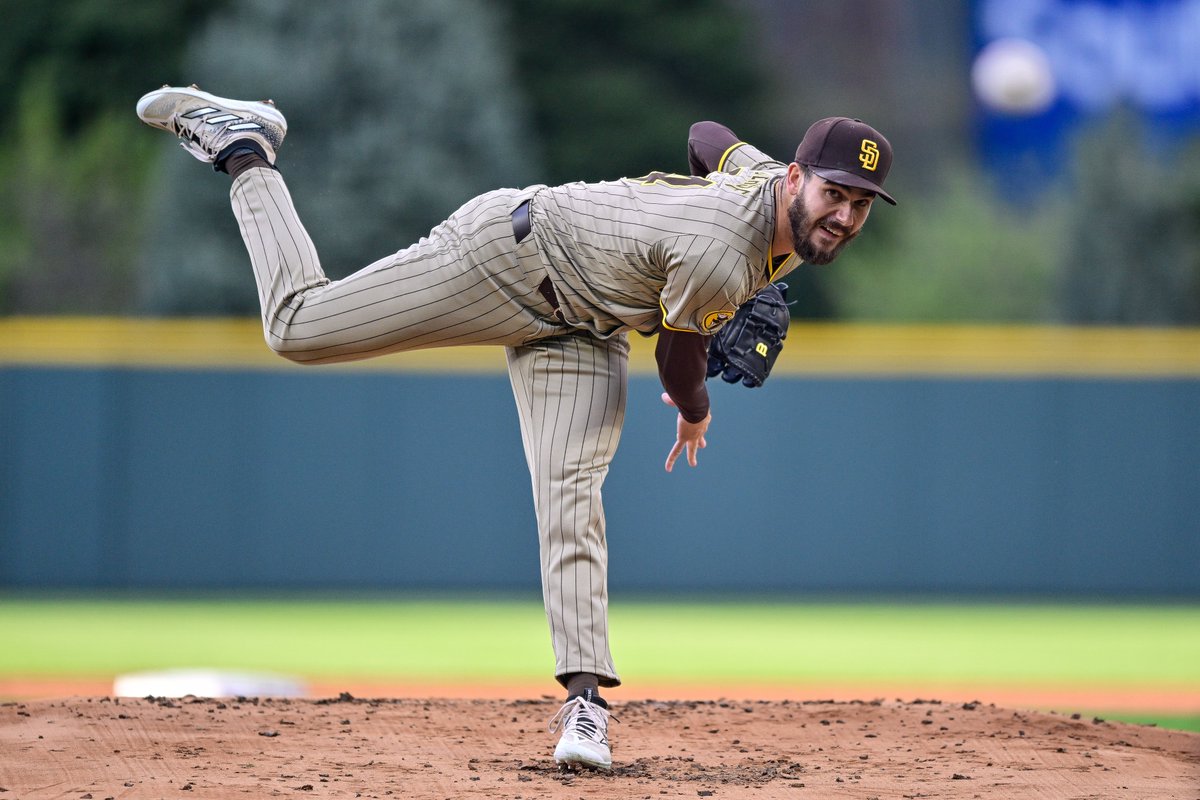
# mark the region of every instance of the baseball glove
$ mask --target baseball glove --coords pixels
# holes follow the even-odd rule
[[[719,376],[728,383],[740,383],[751,388],[761,386],[768,376],[781,350],[790,323],[790,314],[785,297],[787,285],[783,283],[769,283],[750,300],[739,307],[732,319],[713,335],[709,343],[707,377]]]

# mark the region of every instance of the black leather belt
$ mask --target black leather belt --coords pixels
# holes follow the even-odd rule
[[[519,205],[512,213],[512,223],[514,239],[517,243],[521,243],[524,239],[528,237],[532,230],[529,207],[529,199]],[[560,310],[560,303],[554,290],[553,283],[547,276],[538,287],[538,291],[551,305],[560,321],[565,321],[565,317]]]
[[[514,237],[517,243],[521,243],[531,232],[532,228],[530,219],[529,204],[530,200],[526,200],[519,205],[512,213],[512,224]]]

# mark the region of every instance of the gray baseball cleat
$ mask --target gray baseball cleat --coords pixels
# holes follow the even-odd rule
[[[568,700],[559,710],[549,724],[548,729],[551,733],[561,726],[562,734],[554,752],[555,762],[563,766],[580,765],[596,769],[610,770],[612,766],[612,756],[607,734],[609,715],[607,708],[597,696],[597,702],[590,702],[583,697],[575,697]]]
[[[202,91],[194,85],[188,87],[164,86],[143,96],[137,103],[136,110],[140,119],[147,124],[178,136],[181,140],[181,146],[198,159],[219,168],[221,160],[235,142],[249,140],[258,145],[267,161],[273,165],[276,158],[275,151],[281,146],[287,130],[286,118],[274,106],[273,101],[239,101],[218,97]]]

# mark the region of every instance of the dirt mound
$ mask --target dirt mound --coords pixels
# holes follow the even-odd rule
[[[990,705],[937,702],[643,701],[618,703],[610,730],[615,766],[611,773],[560,771],[551,756],[555,740],[544,728],[558,706],[558,700],[362,700],[345,695],[329,700],[157,698],[135,699],[88,698],[0,704],[0,800],[208,797],[510,798],[716,798],[1117,798],[1200,799],[1200,735],[1070,716],[1007,710]]]

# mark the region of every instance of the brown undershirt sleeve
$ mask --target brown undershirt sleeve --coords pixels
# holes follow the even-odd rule
[[[730,147],[740,141],[730,129],[716,122],[702,121],[692,125],[689,132],[688,152],[689,166],[692,175],[703,176],[718,170],[720,159]]]
[[[686,421],[691,423],[700,422],[709,414],[709,399],[705,383],[707,364],[707,350],[709,337],[686,331],[677,331],[661,328],[657,336],[655,355],[662,385]]]

